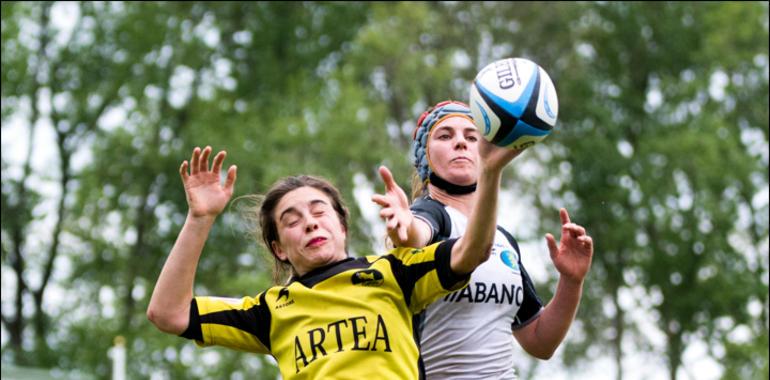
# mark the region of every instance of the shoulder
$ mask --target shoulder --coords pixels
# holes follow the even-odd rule
[[[445,205],[442,203],[426,195],[427,196],[422,196],[414,200],[413,204],[410,208],[414,211],[440,212],[444,211]]]
[[[415,217],[420,219],[427,223],[431,229],[431,237],[430,242],[433,243],[448,238],[451,233],[451,218],[444,204],[427,196],[423,196],[415,200],[413,204],[410,208]]]
[[[520,254],[520,249],[516,239],[515,238],[511,233],[504,228],[498,225],[497,228],[498,231],[503,234],[503,235],[509,243],[515,250],[516,252]]]
[[[433,262],[437,260],[441,257],[451,255],[451,250],[457,239],[450,239],[432,243],[422,248],[404,247],[395,248],[388,252],[384,257],[391,261],[396,260],[405,265],[413,265],[422,263]]]

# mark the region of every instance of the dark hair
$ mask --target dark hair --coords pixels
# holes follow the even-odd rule
[[[287,260],[280,260],[274,251],[271,243],[279,240],[278,229],[274,214],[275,209],[282,198],[288,193],[302,187],[312,187],[326,194],[332,202],[332,206],[336,212],[344,230],[348,231],[348,211],[338,190],[329,182],[322,178],[304,175],[286,177],[276,182],[267,192],[264,196],[246,197],[254,200],[254,206],[245,211],[246,219],[253,219],[256,215],[258,219],[258,226],[254,232],[255,237],[261,237],[262,242],[271,253],[274,260],[273,281],[278,284],[288,279],[288,275],[295,274],[293,268]]]

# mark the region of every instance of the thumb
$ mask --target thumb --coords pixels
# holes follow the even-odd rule
[[[552,261],[558,256],[558,247],[556,242],[555,239],[552,234],[548,233],[545,236]]]

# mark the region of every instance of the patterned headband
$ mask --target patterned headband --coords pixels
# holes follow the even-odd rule
[[[430,108],[421,115],[417,122],[417,126],[413,133],[413,141],[412,146],[413,162],[418,174],[423,182],[428,180],[432,171],[429,160],[427,156],[427,141],[433,127],[440,121],[452,115],[457,115],[466,117],[472,120],[472,116],[469,107],[464,103],[456,101],[447,100],[441,102]]]

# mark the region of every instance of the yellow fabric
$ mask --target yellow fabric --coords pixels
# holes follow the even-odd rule
[[[307,286],[301,281],[294,281],[285,287],[273,287],[253,298],[247,297],[237,301],[211,297],[197,297],[204,345],[219,345],[259,353],[269,353],[276,357],[283,379],[359,379],[366,378],[399,379],[417,379],[419,352],[413,333],[412,316],[437,299],[467,284],[467,276],[449,290],[442,287],[437,270],[436,252],[441,242],[422,249],[398,248],[383,256],[370,256],[346,262],[328,271],[331,275]],[[444,257],[440,270],[449,271],[448,257]],[[227,326],[211,320],[226,320],[237,326]],[[452,245],[439,250],[443,254],[449,255]],[[259,334],[269,337],[269,342],[260,342]]]

